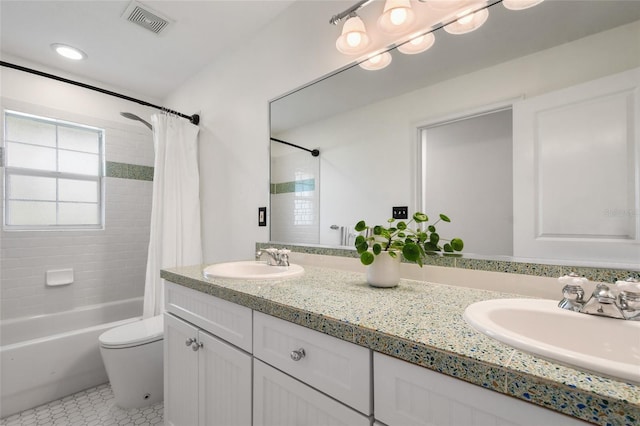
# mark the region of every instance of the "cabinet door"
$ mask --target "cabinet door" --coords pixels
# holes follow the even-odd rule
[[[187,340],[197,338],[197,329],[185,322],[168,314],[164,314],[164,418],[166,426],[192,426],[198,423],[198,352],[192,350],[191,346],[184,345]]]
[[[230,426],[251,425],[251,357],[238,349],[200,330],[199,335],[200,348],[198,352],[199,356],[199,424],[203,426],[224,425]]]
[[[258,312],[254,312],[254,356],[267,363],[365,414],[372,414],[370,391],[371,373],[370,350],[322,333]],[[295,361],[291,357],[292,351],[305,350],[305,356]]]
[[[266,364],[254,358],[254,426],[302,426],[321,425],[370,426],[370,419],[364,416]]]
[[[496,425],[506,426],[529,425],[579,426],[587,424],[579,420],[487,389],[384,355],[374,352],[374,383],[375,415],[376,419],[389,425],[418,426],[455,426],[462,425],[473,426]]]

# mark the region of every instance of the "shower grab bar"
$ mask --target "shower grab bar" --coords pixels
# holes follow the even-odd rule
[[[188,120],[195,125],[199,125],[200,117],[197,113],[190,116],[161,106],[155,105],[145,101],[124,95],[111,91],[94,86],[61,77],[33,69],[18,65],[3,61],[0,61],[0,65],[6,67],[29,73],[74,85],[130,101],[149,107],[161,110],[167,113],[175,115]]]

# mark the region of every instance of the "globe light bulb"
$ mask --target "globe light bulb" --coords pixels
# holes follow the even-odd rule
[[[336,46],[337,50],[344,54],[351,55],[359,55],[364,53],[370,43],[370,39],[368,35],[363,21],[356,15],[350,17],[344,24],[341,35],[336,41]]]
[[[395,8],[391,11],[390,16],[390,20],[393,25],[400,25],[404,24],[407,19],[407,9],[403,8]]]
[[[457,22],[463,25],[465,25],[471,22],[475,14],[471,13],[471,9],[468,9],[457,16],[459,17],[457,21]]]
[[[388,34],[400,34],[408,30],[412,25],[415,20],[415,14],[412,8],[410,0],[386,0],[384,7],[383,12],[378,19],[378,27],[384,32]]]
[[[425,36],[423,35],[416,37],[409,41],[410,44],[414,46],[417,46],[424,42]]]
[[[354,48],[359,46],[362,40],[362,35],[358,32],[351,32],[346,35],[346,41],[349,46]]]

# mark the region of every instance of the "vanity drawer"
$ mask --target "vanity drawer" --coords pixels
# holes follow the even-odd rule
[[[353,344],[259,312],[254,312],[254,356],[271,365],[367,415],[372,414],[370,393],[371,373],[371,355],[368,349]],[[294,352],[303,349],[305,354],[296,362]]]
[[[165,310],[248,352],[252,352],[252,313],[251,309],[170,282],[165,282]]]

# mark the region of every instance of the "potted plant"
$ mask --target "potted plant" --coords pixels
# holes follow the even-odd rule
[[[421,267],[426,256],[442,254],[447,255],[453,255],[463,250],[464,242],[459,238],[454,238],[450,240],[441,239],[435,227],[440,222],[451,222],[445,214],[440,214],[438,220],[431,224],[427,224],[429,220],[428,215],[417,211],[409,222],[388,219],[388,227],[378,225],[371,227],[362,220],[356,224],[355,231],[362,233],[356,237],[355,246],[360,256],[361,263],[368,266],[367,279],[370,285],[380,287],[392,287],[398,284],[399,278],[399,265],[402,256],[408,261],[416,263]],[[362,231],[368,231],[363,236]]]

